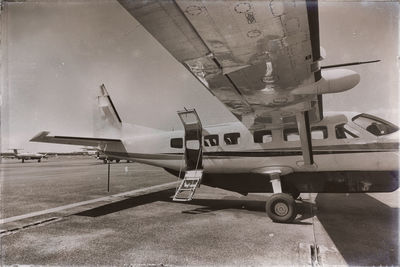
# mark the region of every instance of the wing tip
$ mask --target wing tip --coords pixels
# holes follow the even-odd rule
[[[39,133],[29,140],[31,142],[40,142],[44,140],[49,134],[51,132],[47,131],[43,131]]]

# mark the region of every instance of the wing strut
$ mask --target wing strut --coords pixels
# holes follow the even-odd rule
[[[304,111],[296,114],[296,118],[300,137],[301,145],[302,152],[304,161],[304,165],[313,165],[314,163],[312,150],[311,133],[308,111]]]

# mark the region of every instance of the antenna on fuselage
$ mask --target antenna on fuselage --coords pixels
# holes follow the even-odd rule
[[[348,66],[357,65],[367,64],[380,62],[382,60],[370,60],[372,61],[355,62],[345,63],[341,64],[329,65],[325,66],[321,66],[321,69],[325,69],[332,68]]]

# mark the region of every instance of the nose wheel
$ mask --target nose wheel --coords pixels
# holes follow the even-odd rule
[[[271,196],[266,203],[266,211],[269,217],[275,222],[284,223],[288,223],[292,222],[295,218],[297,214],[296,204],[295,201],[291,195],[283,193],[278,193]]]

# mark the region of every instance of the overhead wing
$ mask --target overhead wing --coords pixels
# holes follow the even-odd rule
[[[86,137],[59,136],[49,136],[49,131],[43,131],[33,137],[30,141],[35,142],[54,143],[59,144],[76,145],[96,147],[100,150],[105,151],[112,151],[127,152],[121,140],[119,139],[94,138]]]
[[[251,130],[263,128],[283,127],[287,125],[296,124],[296,113],[307,110],[311,122],[320,120],[322,116],[322,99],[316,93],[291,93],[295,88],[306,88],[322,79],[319,65],[320,55],[318,16],[318,8],[316,0],[250,0],[244,1],[156,0],[137,1],[119,0],[122,6],[180,62],[195,76]]]

